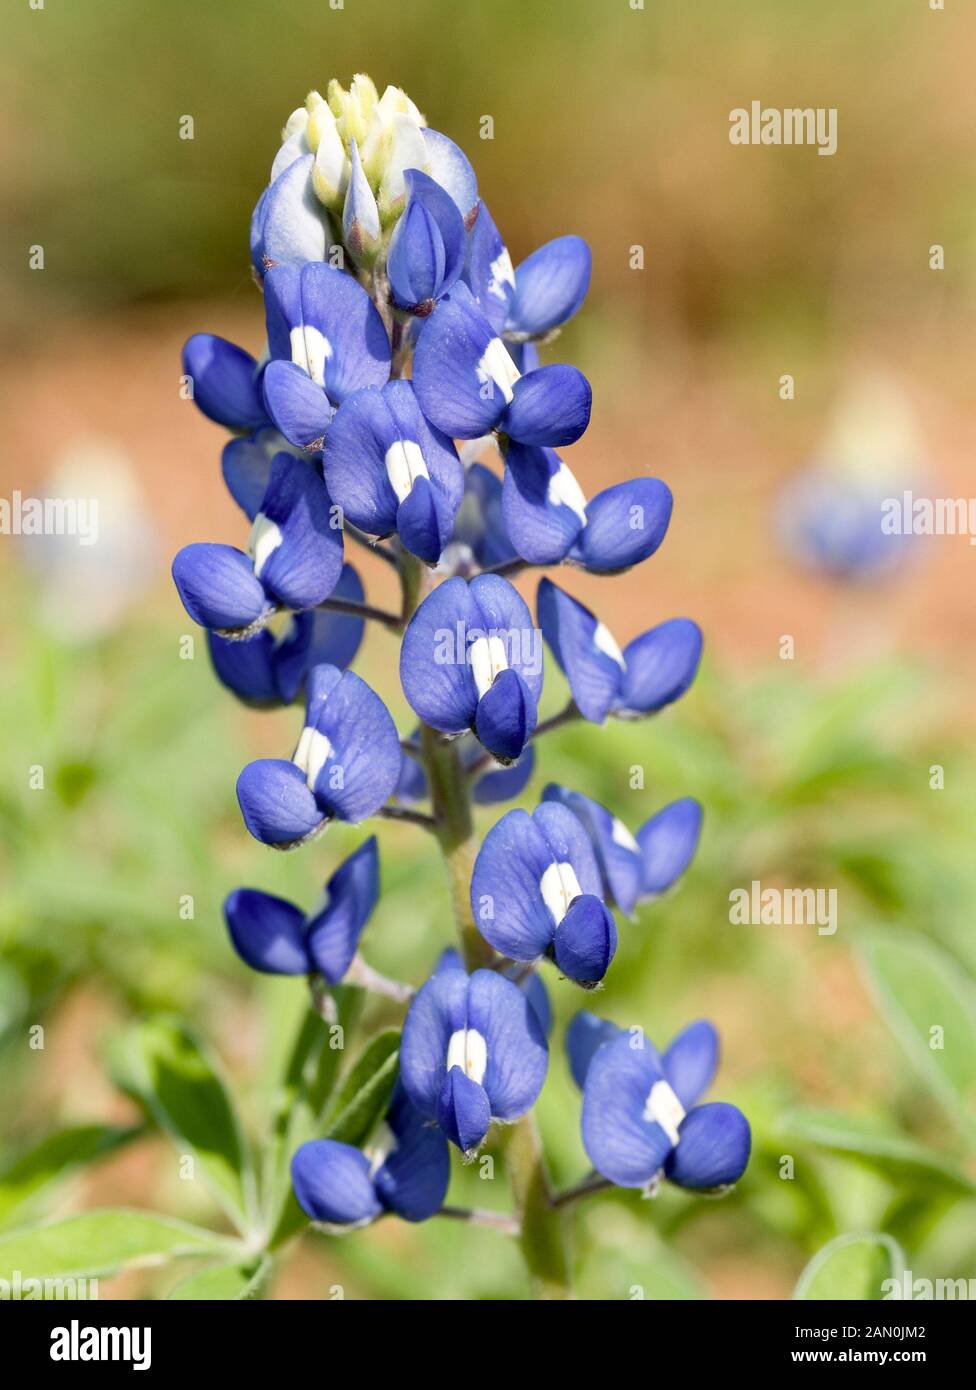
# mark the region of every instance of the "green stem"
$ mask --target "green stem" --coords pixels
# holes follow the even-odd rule
[[[504,1142],[505,1162],[515,1208],[521,1224],[520,1244],[532,1281],[535,1297],[541,1300],[566,1300],[572,1298],[571,1274],[561,1213],[553,1206],[551,1189],[538,1128],[531,1111],[525,1115],[505,1132]]]

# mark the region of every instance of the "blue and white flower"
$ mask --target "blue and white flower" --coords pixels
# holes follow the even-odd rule
[[[356,954],[361,936],[379,895],[379,858],[376,837],[371,837],[340,865],[327,882],[321,904],[307,916],[285,899],[254,889],[240,888],[233,891],[224,902],[224,916],[234,947],[245,963],[260,972],[291,975],[320,973],[331,986],[341,982]]]
[[[615,1185],[653,1191],[662,1176],[687,1190],[723,1192],[738,1181],[747,1166],[751,1145],[750,1126],[741,1111],[728,1103],[697,1103],[712,1082],[718,1063],[719,1043],[715,1028],[704,1019],[690,1025],[660,1055],[641,1030],[621,1030],[583,1013],[575,1018],[567,1033],[567,1048],[574,1077],[583,1088],[582,1133],[584,1147],[596,1171]]]
[[[402,690],[415,713],[430,726],[453,737],[470,729],[499,762],[507,764],[518,759],[537,722],[537,705],[543,682],[541,644],[527,607],[513,586],[499,576],[481,575],[468,582],[457,576],[438,586],[417,609],[404,634],[399,660]]]
[[[551,958],[564,975],[586,988],[601,982],[616,951],[617,933],[613,917],[603,902],[600,871],[590,840],[578,818],[564,805],[545,801],[530,815],[520,808],[507,812],[487,834],[477,855],[471,880],[471,909],[478,930],[497,951],[515,961],[532,962]]]
[[[465,281],[494,330],[509,341],[520,342],[548,337],[574,316],[581,306],[589,288],[592,256],[587,242],[575,235],[562,236],[541,246],[514,270],[508,250],[484,203],[470,235]]]
[[[684,618],[671,619],[636,637],[621,651],[609,630],[589,609],[544,577],[538,588],[537,611],[540,627],[559,667],[567,677],[576,706],[585,719],[602,725],[608,716],[625,719],[652,714],[681,697],[693,682],[701,658],[702,634],[696,623]]]
[[[401,1083],[397,1085],[387,1115],[362,1150],[340,1141],[325,1139],[308,1141],[297,1150],[290,1164],[293,1188],[299,1204],[311,1221],[330,1227],[355,1228],[364,1226],[388,1212],[412,1222],[426,1221],[440,1210],[447,1192],[450,1175],[448,1145],[441,1131],[427,1122],[410,1101]]]
[[[458,280],[464,267],[467,239],[463,218],[451,196],[426,174],[416,169],[410,169],[405,172],[406,206],[392,234],[387,256],[387,271],[394,302],[401,308],[422,317],[430,313],[435,304]]]
[[[548,1047],[542,1027],[526,994],[510,980],[492,970],[479,969],[468,975],[461,969],[445,967],[431,977],[413,999],[404,1024],[400,1056],[401,1080],[412,1102],[426,1119],[436,1121],[451,1142],[467,1155],[477,1152],[493,1121],[510,1122],[519,1118],[535,1103],[544,1082],[548,1063]]]
[[[355,673],[324,665],[314,667],[308,675],[305,725],[292,760],[260,759],[245,766],[237,781],[237,795],[246,826],[255,838],[277,849],[290,849],[316,836],[332,818],[357,823],[380,810],[395,789],[400,770],[401,750],[395,725],[381,698]]]

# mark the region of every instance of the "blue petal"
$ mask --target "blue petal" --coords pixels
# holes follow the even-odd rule
[[[693,682],[700,663],[703,639],[700,628],[690,619],[676,618],[665,622],[640,635],[627,645],[624,654],[626,668],[621,685],[620,696],[614,710],[617,714],[646,714],[660,709],[681,697]]]
[[[500,565],[516,558],[516,552],[507,534],[502,513],[502,484],[491,470],[477,463],[468,467],[465,474],[463,499],[455,519],[453,542],[468,548],[479,567],[486,569]]]
[[[485,1138],[492,1119],[488,1096],[482,1086],[470,1078],[457,1066],[453,1066],[443,1080],[437,1103],[437,1120],[441,1129],[450,1141],[466,1154],[475,1152]]]
[[[600,871],[604,897],[628,914],[632,912],[642,889],[643,863],[638,843],[622,823],[603,806],[581,794],[555,784],[549,784],[543,791],[543,800],[562,803],[576,815],[586,831],[594,850]]]
[[[591,498],[587,505],[587,524],[569,555],[572,561],[595,573],[619,573],[648,558],[662,542],[670,520],[673,499],[666,485],[655,479],[633,481],[613,486]]]
[[[307,667],[324,662],[344,671],[351,665],[359,649],[365,629],[365,620],[354,616],[320,608],[312,615]],[[330,597],[350,600],[362,603],[366,597],[361,579],[352,565],[345,563]]]
[[[448,1146],[441,1131],[425,1121],[409,1100],[402,1086],[398,1083],[386,1121],[396,1140],[396,1145],[374,1174],[375,1191],[385,1206],[407,1221],[425,1221],[441,1209],[451,1177]]]
[[[507,452],[503,497],[503,512],[506,530],[519,556],[532,564],[546,565],[560,562],[567,554],[586,522],[585,499],[574,477],[553,450],[522,445],[512,440]]]
[[[599,867],[589,836],[577,817],[565,806],[549,801],[543,801],[533,812],[532,821],[545,837],[553,862],[571,864],[582,893],[600,897],[602,893],[602,882]]]
[[[376,903],[379,891],[379,863],[377,841],[373,835],[334,872],[326,886],[327,903],[310,918],[308,926],[308,955],[314,966],[330,984],[338,984],[345,975],[358,948],[359,939]]]
[[[381,387],[389,379],[391,359],[390,344],[379,313],[365,289],[349,274],[327,264],[308,264],[301,271],[301,307],[306,359],[314,377],[318,363],[324,365],[324,387],[330,399],[338,406],[354,392],[369,386]]]
[[[426,127],[422,132],[428,156],[428,166],[432,179],[449,194],[460,212],[466,227],[470,228],[478,209],[478,193],[476,176],[468,158],[455,143],[442,133]]]
[[[536,705],[525,683],[514,669],[506,669],[501,671],[478,703],[475,716],[475,731],[480,742],[497,760],[510,765],[519,758],[537,722]]]
[[[226,630],[244,629],[255,622],[269,606],[264,589],[254,574],[250,558],[232,546],[213,543],[195,543],[181,549],[174,560],[172,568],[173,578],[185,608],[192,619],[204,627]]]
[[[523,966],[514,963],[505,973],[507,977],[514,980],[526,995],[531,1009],[535,1015],[543,1035],[547,1038],[551,1033],[554,1021],[547,989],[540,975],[534,970],[521,980],[515,980],[516,976],[523,974]]]
[[[538,1017],[526,993],[505,977],[492,970],[475,970],[469,980],[466,1026],[479,1032],[486,1043],[487,1065],[481,1082],[490,1102],[492,1118],[504,1121],[516,1120],[533,1106],[544,1084],[548,1063],[548,1045]]]
[[[359,1150],[347,1144],[325,1139],[306,1142],[296,1152],[291,1161],[292,1186],[299,1204],[311,1220],[336,1225],[360,1225],[375,1219],[383,1210],[374,1190],[369,1161]]]
[[[508,668],[516,672],[525,684],[533,702],[537,703],[542,692],[544,675],[542,641],[525,601],[509,581],[498,575],[478,575],[470,583],[470,591],[476,601],[480,616],[481,632],[498,635],[504,646]]]
[[[574,701],[584,718],[601,725],[619,694],[624,676],[625,662],[609,632],[591,611],[544,577],[538,586],[537,613],[542,632],[569,684]]]
[[[645,1039],[639,1048],[634,1035],[625,1033],[598,1048],[590,1061],[585,1080],[582,1113],[582,1134],[584,1147],[595,1169],[610,1181],[620,1186],[640,1188],[648,1184],[660,1170],[672,1148],[672,1141],[659,1123],[644,1118],[646,1105],[653,1086],[665,1080],[658,1055]]]
[[[417,343],[413,366],[413,384],[424,415],[441,431],[452,438],[475,439],[490,432],[502,416],[513,391],[510,381],[516,372],[502,344],[464,284],[458,284],[436,305]]]
[[[266,628],[246,640],[228,640],[212,631],[208,631],[208,644],[213,665],[219,680],[245,703],[261,708],[292,702],[301,682],[311,625],[311,618],[301,614],[299,634],[290,640],[289,654],[298,656],[299,671],[296,680],[292,677],[290,660],[285,662],[286,694],[278,680],[279,644]]]
[[[744,1115],[734,1106],[724,1103],[713,1103],[691,1109],[680,1127],[678,1144],[665,1164],[666,1175],[672,1181],[685,1188],[705,1191],[724,1188],[738,1181],[747,1167],[751,1146],[750,1127]]]
[[[272,182],[259,206],[256,227],[252,227],[252,253],[260,270],[267,270],[279,263],[302,265],[307,261],[324,261],[331,242],[331,232],[328,214],[315,195],[312,183],[313,154],[309,154],[294,161]]]
[[[574,899],[565,915],[556,927],[553,939],[553,958],[558,968],[565,976],[586,987],[592,987],[603,979],[616,951],[617,943],[617,931],[613,916],[598,897],[584,894]]]
[[[302,329],[301,284],[301,265],[279,265],[269,271],[263,283],[266,330],[269,357],[273,359],[294,360],[306,370],[307,355]],[[297,338],[297,357],[293,354],[296,345],[293,335]]]
[[[315,832],[322,824],[324,817],[301,772],[292,762],[276,759],[262,759],[249,764],[242,770],[237,783],[237,796],[245,823],[251,834],[261,842],[280,849],[288,848]]]
[[[699,1020],[689,1025],[671,1041],[662,1059],[666,1077],[685,1109],[690,1110],[707,1090],[713,1081],[719,1062],[719,1039],[715,1027],[707,1020]]]
[[[515,763],[508,767],[499,767],[495,763],[476,778],[472,793],[474,802],[480,805],[492,804],[513,799],[521,794],[532,777],[535,764],[535,749],[530,743]],[[480,756],[481,749],[475,744],[476,755]]]
[[[309,692],[310,708],[316,706],[312,722],[319,754],[325,753],[319,765],[305,766],[305,774],[314,781],[315,798],[324,813],[354,823],[376,813],[393,793],[400,772],[401,754],[399,737],[392,719],[381,698],[353,671],[345,671],[323,698],[317,701],[313,687]],[[318,665],[311,674],[329,672],[334,668]]]
[[[222,453],[222,471],[225,482],[232,497],[252,522],[260,509],[270,478],[272,458],[290,447],[282,435],[273,427],[265,427],[244,438],[236,438],[228,442]]]
[[[400,678],[405,697],[416,714],[426,723],[444,733],[456,734],[469,727],[474,720],[479,694],[467,659],[466,632],[481,626],[481,613],[468,584],[458,576],[436,587],[419,606],[405,631],[400,652]]]
[[[589,423],[592,401],[592,392],[588,381],[578,369],[567,364],[552,364],[530,372],[515,382],[512,399],[500,422],[500,428],[513,439],[526,445],[559,446],[571,444],[580,438]]]
[[[326,599],[336,586],[343,563],[343,543],[341,529],[333,524],[332,502],[325,484],[312,462],[281,452],[273,458],[270,481],[259,515],[276,528],[276,544],[267,556],[255,562],[255,570],[266,591],[283,606],[298,610],[314,607]]]
[[[643,824],[637,833],[637,842],[640,846],[643,869],[641,884],[641,897],[656,897],[667,890],[685,871],[695,855],[701,830],[703,812],[700,804],[691,796],[672,802]]]
[[[515,290],[509,307],[505,332],[541,337],[568,321],[580,308],[588,290],[591,271],[591,255],[589,246],[581,237],[568,235],[553,240],[539,248],[520,264],[515,274]]]
[[[438,1119],[438,1102],[446,1074],[446,1062],[450,1040],[455,1032],[466,1027],[468,994],[468,977],[464,970],[450,965],[444,968],[443,958],[440,968],[421,988],[412,1000],[403,1025],[400,1052],[400,1078],[411,1101],[425,1119]]]
[[[501,953],[516,961],[533,961],[548,949],[556,924],[542,896],[541,885],[543,876],[554,862],[551,850],[535,819],[519,808],[503,816],[484,838],[475,861],[470,890],[472,915],[479,932]]]
[[[502,238],[484,203],[482,203],[469,239],[467,261],[464,274],[465,281],[495,333],[500,335],[508,315],[508,308],[514,291],[515,279],[509,254]]]
[[[415,169],[405,171],[406,207],[393,232],[388,253],[387,267],[394,298],[403,308],[413,308],[438,298],[451,288],[462,272],[466,246],[466,236],[462,216],[450,195],[427,175]]]
[[[205,333],[192,335],[184,346],[182,357],[184,374],[192,379],[194,401],[202,412],[214,421],[231,429],[251,431],[267,423],[267,413],[262,396],[259,367],[254,358],[241,348],[220,337]]]
[[[289,442],[300,448],[314,451],[321,448],[326,431],[333,417],[333,408],[323,389],[312,381],[305,371],[291,362],[273,359],[266,367],[263,380],[265,403],[275,424]]]
[[[600,1018],[586,1010],[579,1010],[566,1029],[565,1044],[572,1077],[581,1091],[584,1087],[587,1073],[593,1057],[599,1048],[619,1035],[622,1031],[616,1024]]]
[[[419,762],[404,751],[402,759],[401,769],[395,792],[395,799],[399,802],[408,804],[425,800],[429,794],[426,775]]]
[[[299,909],[286,900],[257,890],[238,888],[229,895],[224,904],[225,919],[234,947],[245,963],[262,972],[291,975],[304,974],[311,969],[305,943],[305,918]]]

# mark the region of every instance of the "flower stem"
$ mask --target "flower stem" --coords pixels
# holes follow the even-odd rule
[[[572,1298],[570,1266],[561,1215],[552,1203],[550,1185],[537,1124],[533,1115],[529,1112],[505,1132],[504,1145],[506,1167],[516,1212],[520,1220],[520,1245],[532,1281],[535,1298],[542,1300],[564,1300]]]

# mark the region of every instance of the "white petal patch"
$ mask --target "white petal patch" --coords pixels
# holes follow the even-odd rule
[[[487,292],[504,303],[508,303],[508,295],[503,287],[507,285],[511,290],[515,290],[515,276],[508,248],[503,247],[496,259],[490,264],[489,271],[490,275]]]
[[[364,1147],[363,1152],[369,1164],[369,1173],[371,1178],[375,1177],[378,1170],[399,1147],[397,1139],[390,1127],[383,1120],[377,1128],[369,1143]]]
[[[674,1091],[666,1081],[660,1080],[653,1085],[645,1103],[643,1115],[644,1120],[657,1123],[664,1131],[673,1145],[678,1143],[678,1129],[686,1113]]]
[[[577,480],[565,463],[560,463],[558,470],[550,476],[547,492],[547,501],[554,506],[566,506],[575,513],[583,526],[587,521],[585,496]]]
[[[490,382],[501,392],[506,404],[512,403],[514,386],[520,378],[520,374],[510,354],[500,338],[494,337],[490,341],[476,367],[476,373],[483,388]]]
[[[332,345],[318,329],[310,325],[300,325],[291,329],[290,336],[293,362],[304,370],[317,385],[325,386],[325,363],[333,357]]]
[[[622,670],[626,670],[626,662],[618,645],[610,632],[602,622],[597,622],[591,639],[594,647],[599,651],[614,661]]]
[[[272,553],[282,544],[283,537],[279,526],[259,511],[254,520],[248,543],[248,549],[254,564],[254,573],[259,579],[266,563]]]
[[[500,673],[509,667],[503,640],[495,634],[476,638],[468,650],[468,660],[471,667],[479,698],[484,696]]]
[[[306,774],[306,783],[310,790],[314,790],[316,779],[333,751],[330,741],[324,734],[310,726],[305,726],[300,737],[292,762]]]
[[[581,895],[582,890],[573,866],[567,861],[551,863],[544,872],[540,885],[543,899],[557,925],[563,920],[573,899]]]
[[[458,1066],[469,1078],[479,1084],[483,1081],[487,1065],[487,1045],[483,1036],[476,1029],[461,1029],[454,1032],[449,1040],[446,1063],[448,1072],[454,1066]]]
[[[611,837],[614,843],[635,853],[640,854],[640,847],[635,838],[629,830],[616,816],[612,818],[612,833]]]
[[[387,449],[384,460],[387,475],[399,502],[403,502],[409,495],[418,478],[429,479],[429,474],[419,445],[414,440],[397,440]]]

